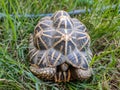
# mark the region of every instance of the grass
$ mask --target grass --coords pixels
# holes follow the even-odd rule
[[[110,1],[112,0],[55,0],[20,0],[0,0],[0,12],[6,14],[6,18],[0,18],[0,90],[55,90],[120,90],[120,18],[119,9],[120,1],[118,0]],[[28,14],[50,13],[62,9],[68,11],[70,11],[76,9],[88,9],[88,8],[92,9],[91,13],[88,13],[80,15],[74,16],[75,17],[82,21],[87,27],[91,38],[91,48],[94,55],[92,60],[90,64],[93,68],[93,75],[89,80],[81,81],[76,81],[67,83],[63,83],[45,82],[37,78],[30,72],[29,68],[29,64],[27,56],[28,54],[28,42],[29,34],[32,33],[34,28],[38,21],[41,17],[35,18],[26,18],[22,17],[22,18],[17,17],[17,14],[23,14],[21,15]],[[10,14],[15,14],[15,17],[10,17]],[[112,7],[115,6],[114,8]]]

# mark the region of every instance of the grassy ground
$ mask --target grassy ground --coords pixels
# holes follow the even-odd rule
[[[120,10],[117,5],[120,5],[120,1],[118,0],[25,0],[0,0],[0,12],[2,13],[6,13],[6,18],[0,18],[0,90],[120,90],[120,35],[120,14],[118,14],[118,9]],[[17,14],[30,14],[49,13],[54,12],[57,10],[64,9],[62,10],[70,11],[76,9],[86,9],[90,8],[92,9],[92,13],[87,13],[82,15],[74,16],[80,20],[86,25],[88,29],[88,33],[90,34],[91,38],[91,48],[94,55],[94,56],[91,63],[90,64],[93,68],[93,75],[89,80],[83,81],[78,81],[66,83],[67,84],[61,83],[59,84],[51,82],[45,82],[36,78],[30,71],[27,57],[28,49],[27,51],[28,45],[28,41],[29,35],[32,31],[40,18],[41,17],[29,19],[31,18],[19,18],[18,19]],[[16,14],[16,17],[12,18],[11,19],[10,14]],[[111,6],[115,6],[114,8]]]

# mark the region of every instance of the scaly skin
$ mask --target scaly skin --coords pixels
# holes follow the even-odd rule
[[[88,68],[87,70],[79,69],[75,69],[76,75],[77,75],[77,79],[82,80],[82,79],[86,79],[90,77],[92,73],[92,68]]]
[[[32,65],[31,64],[30,69],[37,77],[48,80],[52,80],[54,78],[56,71],[56,70],[57,69],[48,67],[42,68],[37,67],[39,66]]]

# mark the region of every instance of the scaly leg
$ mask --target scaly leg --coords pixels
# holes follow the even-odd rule
[[[71,81],[70,80],[71,76],[70,70],[68,70],[68,75],[67,82]]]
[[[55,82],[61,82],[62,81],[61,78],[62,72],[58,72],[58,74],[55,74],[54,78],[55,80]]]
[[[55,78],[54,76],[55,82],[63,82],[61,81],[65,82],[69,82],[71,77],[71,74],[69,69],[67,72],[58,72],[58,74],[55,74]],[[67,73],[67,74],[66,75],[66,73]],[[63,78],[62,79],[62,77],[63,77]]]
[[[66,82],[67,81],[66,78],[66,72],[63,72],[63,74],[64,80],[62,81]]]
[[[77,78],[80,79],[80,80],[89,78],[92,74],[92,68],[90,68],[86,70],[80,69],[75,69],[76,75],[77,73]]]
[[[30,70],[37,76],[42,79],[51,80],[52,80],[56,72],[56,70],[57,69],[48,67],[42,68],[40,68],[36,66],[32,65],[31,67],[30,65]]]
[[[58,77],[58,82],[61,82],[61,78],[62,72],[59,72]]]

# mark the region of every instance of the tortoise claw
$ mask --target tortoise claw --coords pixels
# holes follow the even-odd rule
[[[69,82],[71,77],[71,74],[69,69],[68,72],[58,72],[58,74],[55,74],[54,78],[55,80],[55,82]]]
[[[58,72],[58,76],[56,73],[55,76],[55,82],[62,82],[61,76],[62,74],[62,72]]]

